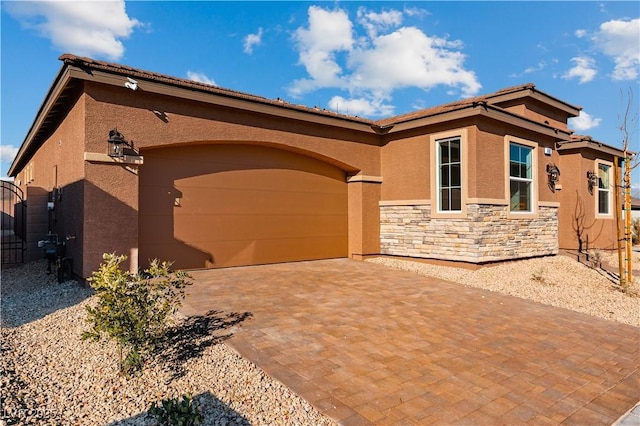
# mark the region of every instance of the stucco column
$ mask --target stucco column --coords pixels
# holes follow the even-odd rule
[[[122,266],[123,269],[137,269],[138,261],[137,257],[138,247],[138,171],[136,165],[111,162],[85,161],[84,204],[83,261],[82,275],[86,278],[96,269],[102,261],[102,256],[104,252],[126,255],[128,259]]]
[[[348,178],[349,252],[349,257],[360,260],[369,255],[375,255],[380,253],[380,216],[379,212],[380,190],[382,178],[376,177],[359,175]]]

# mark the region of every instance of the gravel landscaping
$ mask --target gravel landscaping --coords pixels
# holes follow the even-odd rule
[[[118,376],[116,346],[109,342],[94,343],[80,340],[81,333],[87,329],[85,305],[96,302],[91,289],[71,280],[59,285],[53,277],[45,274],[46,262],[40,261],[2,270],[1,324],[2,354],[0,365],[2,400],[0,424],[123,425],[152,425],[156,422],[145,413],[151,404],[160,400],[190,394],[201,408],[207,425],[334,425],[333,421],[325,417],[283,385],[264,374],[261,370],[223,343],[246,315],[214,312],[199,318],[177,318],[169,341],[139,376],[126,380]],[[597,272],[565,256],[557,256],[504,263],[474,271],[387,258],[376,258],[369,261],[582,312],[640,327],[639,298],[624,294],[609,280]],[[634,291],[638,292],[639,285],[634,283]]]
[[[191,394],[201,409],[205,425],[335,425],[282,384],[272,379],[223,343],[232,325],[244,319],[239,315],[221,315],[214,312],[196,320],[178,320],[172,339],[145,369],[142,375],[126,380],[118,376],[116,346],[110,343],[81,341],[80,336],[87,328],[85,304],[95,302],[90,289],[71,281],[60,284],[45,274],[46,262],[36,262],[2,271],[1,329],[2,347],[1,369],[2,407],[0,417],[6,424],[61,425],[154,425],[156,420],[145,414],[150,405],[159,400]]]

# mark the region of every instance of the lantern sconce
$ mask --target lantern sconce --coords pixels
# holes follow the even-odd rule
[[[597,187],[598,187],[599,181],[598,175],[594,172],[592,171],[588,171],[587,174],[588,184],[588,188],[590,193],[593,194],[593,189]]]
[[[131,144],[127,143],[123,135],[116,129],[112,129],[109,133],[108,144],[108,155],[111,157],[120,158],[124,158],[124,146],[132,148]]]
[[[558,180],[559,182],[560,171],[558,167],[554,164],[550,163],[546,167],[546,171],[548,175],[548,185],[551,190],[555,192],[556,189],[561,189],[560,185],[557,185]]]

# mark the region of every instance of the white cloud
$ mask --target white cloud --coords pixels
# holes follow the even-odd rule
[[[613,80],[632,80],[637,78],[639,74],[640,62],[640,17],[632,20],[612,20],[601,24],[598,32],[593,36],[593,40],[600,51],[614,60],[615,66],[612,76]]]
[[[289,90],[292,97],[323,88],[338,88],[349,92],[348,100],[338,96],[331,100],[349,103],[349,112],[359,110],[366,115],[386,115],[391,107],[388,103],[394,90],[410,87],[417,87],[427,91],[440,85],[458,89],[464,96],[473,96],[482,88],[474,72],[464,68],[465,55],[459,51],[463,45],[461,41],[427,35],[416,27],[401,27],[404,13],[394,10],[377,13],[359,7],[356,22],[364,31],[364,35],[358,35],[353,23],[345,11],[338,9],[331,11],[312,5],[308,10],[309,18],[308,27],[297,29],[294,35],[300,63],[305,66],[309,77],[294,81]]]
[[[524,75],[534,73],[540,71],[541,71],[547,67],[547,63],[544,61],[540,61],[536,66],[532,66],[525,69],[522,73],[518,73],[510,74],[509,77],[514,78],[519,78],[523,76]]]
[[[11,145],[1,145],[0,148],[0,162],[12,162],[16,155],[18,151],[18,148]]]
[[[416,27],[403,27],[390,34],[379,36],[375,39],[371,49],[356,49],[351,54],[349,64],[354,71],[351,84],[369,90],[381,90],[389,92],[396,88],[411,87],[418,87],[428,90],[438,85],[460,87],[464,96],[474,96],[481,87],[474,73],[463,68],[465,55],[455,50],[459,43],[436,37],[429,37]]]
[[[358,23],[365,28],[370,38],[374,38],[378,33],[380,31],[384,31],[398,26],[402,23],[403,15],[401,12],[394,10],[378,13],[369,11],[364,7],[360,7],[357,12]]]
[[[602,120],[600,118],[596,118],[583,111],[581,111],[578,117],[572,118],[569,119],[569,127],[574,129],[578,131],[584,131],[589,130],[596,127],[600,124]]]
[[[407,16],[416,17],[422,18],[422,17],[431,15],[431,13],[427,10],[422,8],[414,7],[406,7],[406,5],[403,11]]]
[[[540,61],[536,66],[532,67],[528,67],[528,68],[524,70],[524,74],[528,74],[543,70],[547,65],[545,61]]]
[[[244,39],[244,52],[248,54],[252,54],[254,46],[259,46],[262,41],[263,30],[260,26],[257,33],[253,34],[248,34]]]
[[[337,64],[336,53],[350,50],[354,42],[352,35],[352,24],[345,12],[341,10],[329,11],[316,6],[312,6],[308,9],[309,25],[307,29],[300,27],[295,31],[294,36],[299,52],[299,60],[311,78],[298,80],[292,85],[291,92],[294,96],[323,87],[346,87],[346,82],[339,79],[343,69]]]
[[[7,12],[20,21],[24,27],[38,31],[44,37],[50,39],[54,46],[62,51],[82,56],[98,56],[116,60],[123,56],[124,48],[121,40],[128,38],[136,27],[142,25],[138,20],[129,17],[126,12],[124,0],[110,1],[91,0],[92,1],[41,1],[37,2],[23,1],[2,2]]]
[[[561,78],[567,79],[578,78],[580,84],[592,81],[595,77],[597,73],[597,69],[595,67],[595,60],[591,58],[587,57],[575,57],[570,60],[575,63],[575,66],[565,73]]]
[[[374,98],[368,99],[364,97],[360,98],[356,98],[346,99],[340,96],[334,96],[329,102],[328,106],[332,111],[343,114],[362,116],[381,115],[392,115],[394,110],[394,106],[384,103],[384,98]]]
[[[580,29],[576,30],[575,33],[574,33],[576,37],[581,38],[585,37],[587,35],[587,31],[583,29]]]
[[[189,71],[191,70],[187,71],[187,78],[194,81],[211,85],[217,85],[215,81],[203,73],[191,71]]]

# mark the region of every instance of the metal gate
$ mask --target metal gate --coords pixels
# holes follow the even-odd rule
[[[26,233],[26,205],[24,199],[23,191],[11,181],[0,181],[1,235],[1,264],[23,263],[25,259],[26,243],[25,245]]]

